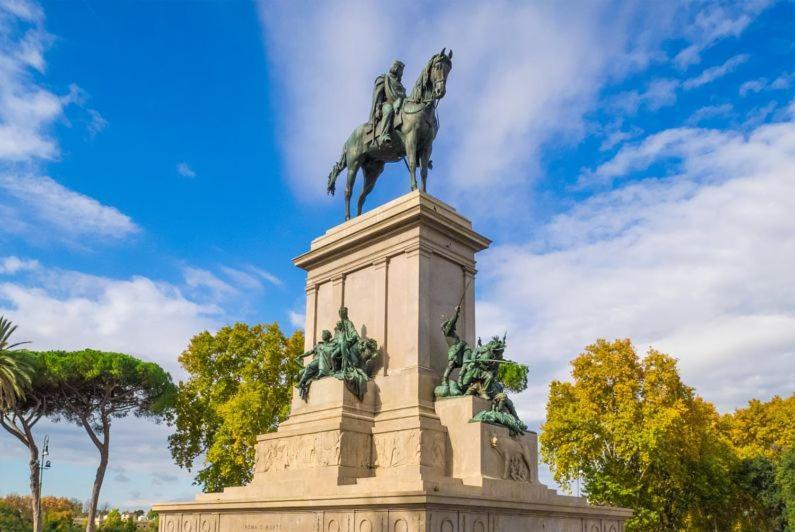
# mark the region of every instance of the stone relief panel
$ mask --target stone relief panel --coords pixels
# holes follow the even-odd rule
[[[429,512],[428,516],[429,522],[429,532],[459,532],[458,522],[459,520],[458,512],[452,511],[433,510]]]
[[[586,530],[589,532],[603,532],[602,524],[601,520],[588,520],[586,526]]]
[[[420,463],[422,448],[421,434],[419,429],[381,433],[373,435],[373,466],[382,468],[395,467],[406,465],[416,465]]]
[[[520,438],[498,435],[492,431],[489,436],[490,447],[500,456],[503,462],[502,479],[526,482],[533,482],[535,478],[535,458],[529,446]]]
[[[489,529],[488,525],[489,521],[489,514],[467,513],[461,512],[459,519],[459,530],[463,532],[487,532]]]
[[[194,514],[186,514],[182,516],[180,532],[198,532],[198,525],[197,527],[198,519],[198,515]]]
[[[165,514],[161,516],[159,526],[160,532],[180,532],[181,514]]]
[[[384,532],[385,528],[387,512],[383,511],[364,511],[356,510],[354,517],[354,532]]]
[[[352,512],[324,512],[323,521],[323,526],[322,530],[325,532],[350,532],[353,516]]]
[[[388,532],[419,532],[425,530],[424,524],[424,519],[422,519],[423,512],[407,511],[389,511],[388,524]]]
[[[370,448],[370,435],[361,433],[336,431],[326,431],[318,433],[276,439],[259,442],[255,454],[255,473],[264,473],[340,465],[365,468],[369,466]]]
[[[218,514],[201,514],[199,520],[199,532],[218,532]]]
[[[443,473],[446,465],[446,434],[440,431],[424,430],[421,434],[421,464],[441,469]]]

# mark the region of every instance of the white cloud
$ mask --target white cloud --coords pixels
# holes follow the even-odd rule
[[[685,80],[682,84],[683,88],[687,90],[693,89],[707,84],[735,70],[740,65],[746,62],[749,57],[747,54],[739,54],[728,59],[723,64],[705,69],[702,73],[695,77]]]
[[[795,76],[795,73],[783,73],[771,82],[766,78],[760,78],[748,81],[742,84],[739,89],[739,93],[741,96],[745,96],[751,93],[757,93],[766,90],[785,90],[789,88],[792,80]]]
[[[760,78],[758,79],[750,80],[743,83],[740,87],[738,92],[741,96],[745,96],[750,93],[756,93],[761,91],[766,88],[768,84],[768,80],[765,78]]]
[[[752,0],[738,3],[728,3],[716,1],[707,1],[690,4],[691,8],[697,11],[692,21],[688,20],[683,27],[685,37],[690,43],[677,53],[673,62],[680,68],[684,69],[701,61],[701,53],[723,39],[727,38],[738,37],[758,15],[771,4],[772,0]]]
[[[43,20],[43,13],[39,5],[34,2],[23,0],[2,0],[0,3],[0,10],[6,11],[10,14],[21,19],[32,22]]]
[[[192,288],[206,289],[215,298],[223,298],[238,294],[238,290],[235,287],[224,281],[211,272],[207,270],[191,267],[187,267],[182,271],[187,285]]]
[[[648,167],[652,161],[664,156],[682,158],[682,164],[686,165],[700,161],[696,156],[708,154],[714,150],[717,142],[728,136],[735,138],[740,137],[739,133],[731,134],[718,132],[713,130],[704,130],[692,128],[678,128],[666,130],[647,137],[641,142],[629,145],[624,145],[613,158],[600,165],[593,171],[586,172],[581,178],[581,183],[605,184],[630,172]]]
[[[194,267],[184,267],[183,274],[186,285],[198,295],[210,296],[212,299],[227,302],[232,298],[262,291],[265,287],[265,283],[280,286],[284,285],[280,279],[266,271],[251,265],[244,265],[238,268],[234,268],[222,265],[217,268],[218,274],[212,272],[208,270]]]
[[[21,259],[15,256],[0,257],[0,274],[5,274],[12,275],[18,272],[37,269],[39,265],[38,261]]]
[[[447,95],[439,106],[441,128],[434,147],[434,169],[429,178],[429,189],[478,218],[510,213],[515,224],[517,213],[526,213],[534,181],[542,175],[539,159],[543,145],[577,142],[588,129],[582,116],[596,107],[603,87],[665,56],[661,44],[673,38],[691,48],[677,59],[682,65],[697,61],[699,53],[722,38],[739,35],[765,5],[762,1],[736,8],[711,2],[695,4],[532,3],[440,3],[419,5],[354,1],[316,6],[299,2],[258,4],[266,48],[276,71],[282,111],[279,116],[282,148],[287,160],[285,180],[304,201],[318,201],[325,197],[325,179],[351,130],[367,118],[373,79],[387,68],[395,55],[407,62],[405,83],[409,88],[430,54],[445,46],[455,51]],[[624,105],[656,109],[675,103],[678,81],[663,79],[652,82],[644,93],[627,93]],[[406,179],[402,165],[391,165],[389,180]],[[693,86],[721,74],[713,70],[689,82]]]
[[[795,79],[795,72],[790,72],[792,73],[783,74],[777,78],[771,83],[770,88],[780,90],[788,89],[790,86],[793,79]]]
[[[246,265],[239,269],[233,268],[226,266],[220,266],[220,271],[236,286],[250,290],[260,290],[264,288],[263,281],[276,286],[282,286],[283,282],[277,277],[266,271],[251,265]]]
[[[37,81],[35,74],[44,73],[46,65],[43,55],[53,39],[43,28],[44,14],[37,4],[20,0],[0,3],[0,193],[0,231],[47,241],[61,237],[72,243],[85,236],[120,238],[137,232],[138,228],[128,216],[91,198],[65,187],[39,171],[40,162],[58,159],[59,146],[51,131],[53,124],[64,117],[64,110],[69,104],[81,102],[86,96],[73,84],[65,95],[56,94]],[[96,110],[88,110],[89,119],[88,132],[93,136],[108,124]]]
[[[248,265],[244,267],[249,271],[267,282],[276,286],[283,286],[283,281],[278,277],[267,271],[252,265]]]
[[[720,117],[724,117],[732,113],[733,109],[732,105],[726,102],[725,104],[706,106],[699,109],[692,114],[686,121],[687,125],[698,125],[703,121]]]
[[[94,199],[64,187],[49,177],[32,175],[21,175],[10,173],[0,173],[0,189],[6,193],[5,200],[0,200],[0,204],[5,204],[7,208],[5,215],[0,210],[0,220],[5,221],[6,218],[16,218],[17,225],[0,224],[0,230],[8,231],[15,228],[17,233],[25,228],[32,230],[32,226],[44,230],[39,233],[56,230],[58,234],[73,240],[77,237],[86,236],[94,236],[110,238],[120,238],[136,233],[140,230],[130,218],[113,207],[104,205]]]
[[[634,114],[642,107],[655,111],[663,107],[673,105],[676,101],[676,92],[681,84],[678,80],[670,79],[658,79],[650,82],[644,91],[627,91],[619,94],[612,98],[611,106],[626,113]]]
[[[194,335],[204,330],[217,330],[223,319],[223,311],[215,305],[186,297],[177,286],[139,276],[122,279],[95,276],[46,266],[23,258],[10,256],[0,258],[0,312],[18,325],[17,339],[32,341],[31,348],[38,350],[56,349],[75,350],[89,347],[104,350],[128,353],[159,363],[177,379],[184,378],[184,372],[178,365],[177,358]],[[167,449],[167,437],[171,432],[170,427],[131,417],[113,424],[110,467],[126,473],[130,483],[109,473],[103,486],[102,499],[116,505],[137,503],[130,490],[146,490],[148,500],[173,500],[187,497],[196,490],[190,486],[191,474],[174,466]],[[49,433],[55,466],[50,473],[49,490],[55,485],[70,487],[60,495],[87,497],[99,457],[81,427],[65,423],[52,423],[43,419],[36,428],[37,438]],[[11,472],[10,484],[24,491],[26,471],[24,448],[13,438],[0,431],[0,456],[14,457],[20,468]],[[178,479],[160,491],[153,481],[153,475]],[[68,471],[72,478],[55,480]],[[78,486],[86,492],[74,493],[74,486]]]
[[[215,305],[198,303],[183,296],[178,288],[172,285],[137,276],[126,279],[112,279],[39,266],[26,279],[0,280],[0,312],[19,325],[18,333],[20,337],[33,342],[32,348],[39,350],[52,349],[76,350],[89,347],[98,349],[136,354],[160,363],[173,372],[178,371],[176,359],[192,336],[198,332],[216,326],[220,311]]]
[[[108,124],[107,120],[95,109],[87,109],[86,111],[89,117],[89,122],[87,128],[90,136],[94,137],[106,128]]]
[[[297,312],[291,310],[288,314],[290,324],[294,327],[303,329],[306,322],[306,318],[304,313]]]
[[[635,6],[580,4],[442,3],[425,6],[366,2],[313,6],[299,3],[260,3],[267,52],[279,73],[277,80],[285,101],[280,119],[282,144],[288,163],[286,180],[305,199],[317,200],[325,195],[324,181],[350,131],[367,118],[373,79],[387,68],[395,55],[407,62],[406,84],[409,88],[431,54],[446,46],[455,51],[447,95],[438,108],[441,126],[434,153],[435,169],[429,179],[430,191],[458,196],[455,201],[470,210],[484,211],[484,207],[511,201],[524,204],[529,183],[539,175],[538,156],[543,143],[573,141],[584,133],[583,113],[595,106],[600,89],[607,81],[646,64],[672,28],[673,9],[663,4]],[[655,28],[644,32],[634,31],[639,26]],[[403,180],[403,167],[393,166]]]
[[[30,69],[43,73],[45,66],[43,54],[52,39],[43,29],[43,14],[38,6],[25,2],[11,2],[0,5],[0,161],[20,162],[34,158],[41,159],[52,159],[58,156],[57,143],[49,136],[48,130],[53,121],[61,116],[68,97],[59,96],[41,87],[32,80]],[[17,33],[16,23],[21,19],[28,27],[21,35]]]
[[[481,276],[486,285],[479,303],[479,322],[482,334],[509,329],[513,356],[530,363],[536,383],[567,376],[567,362],[598,337],[631,337],[642,350],[649,344],[680,359],[684,380],[724,410],[742,405],[750,398],[790,392],[795,378],[795,288],[791,278],[795,258],[795,125],[792,121],[761,126],[748,134],[683,128],[661,132],[624,149],[594,172],[618,178],[629,172],[643,170],[660,161],[680,160],[677,173],[635,182],[595,196],[546,224],[538,238],[522,246],[496,246],[480,263]],[[547,391],[546,386],[526,392],[518,402],[528,417],[541,420]]]
[[[164,424],[155,424],[149,419],[131,417],[115,421],[112,425],[109,468],[103,483],[100,505],[106,502],[113,506],[130,506],[147,508],[154,502],[192,499],[198,489],[191,485],[192,474],[174,465],[169,453],[167,437],[173,430]],[[82,427],[64,422],[55,423],[43,418],[34,429],[34,436],[41,441],[45,434],[50,435],[50,449],[53,468],[49,471],[45,486],[48,495],[75,497],[84,501],[89,497],[99,456]],[[23,493],[28,490],[27,473],[27,450],[14,438],[0,429],[0,455],[9,460],[5,462],[15,468],[10,471],[4,470],[9,476],[4,478],[4,488]],[[157,478],[169,477],[177,480],[166,485],[164,490],[153,480]],[[145,497],[140,496],[140,492],[145,493]],[[138,490],[139,495],[132,496]]]
[[[189,167],[187,163],[183,162],[179,162],[177,166],[177,170],[178,174],[184,177],[192,178],[196,176],[196,173]]]

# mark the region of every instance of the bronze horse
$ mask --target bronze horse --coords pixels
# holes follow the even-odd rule
[[[347,167],[347,181],[345,191],[345,220],[350,219],[350,201],[358,169],[363,169],[365,179],[358,202],[357,216],[361,214],[365,199],[372,190],[386,163],[405,159],[409,170],[410,190],[417,190],[416,169],[419,164],[423,191],[426,191],[427,176],[431,163],[432,144],[439,126],[435,111],[439,101],[445,95],[447,77],[452,67],[452,50],[447,54],[443,50],[430,58],[396,116],[392,143],[380,147],[367,140],[373,125],[366,123],[357,127],[345,143],[340,159],[334,166],[328,178],[327,193],[334,195],[337,176]]]

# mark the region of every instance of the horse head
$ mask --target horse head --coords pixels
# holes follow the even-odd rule
[[[448,75],[452,67],[452,59],[453,53],[451,49],[446,55],[444,47],[441,52],[436,54],[431,57],[422,71],[408,99],[415,102],[426,102],[432,100],[437,100],[443,98],[446,92],[446,83]]]

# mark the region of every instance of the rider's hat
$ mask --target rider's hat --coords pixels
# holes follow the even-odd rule
[[[396,58],[393,62],[393,66],[405,67],[405,64],[401,61],[397,59]]]

